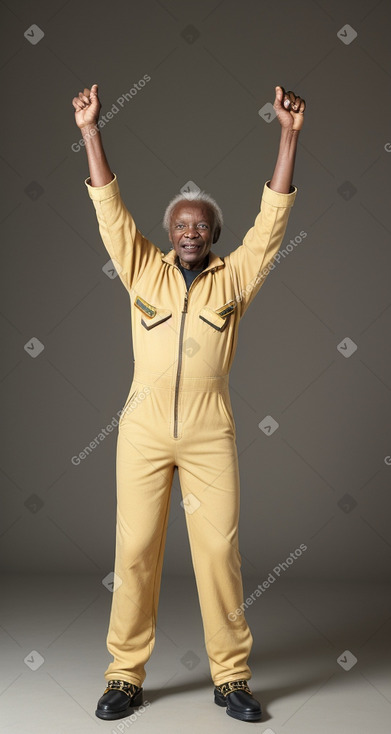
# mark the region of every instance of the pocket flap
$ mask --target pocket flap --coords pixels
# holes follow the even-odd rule
[[[143,315],[141,321],[142,324],[147,330],[166,320],[172,315],[172,311],[168,309],[158,308],[154,306],[140,296],[137,296],[134,301],[134,305],[141,311]]]
[[[147,318],[142,317],[141,322],[144,327],[148,330],[161,323],[171,317],[173,311],[166,309],[156,309],[156,313],[155,316]]]
[[[199,315],[200,318],[208,323],[216,329],[222,331],[225,327],[227,323],[228,319],[227,317],[235,310],[236,306],[236,301],[233,300],[227,303],[215,310],[211,309],[208,307],[203,307],[200,312]]]

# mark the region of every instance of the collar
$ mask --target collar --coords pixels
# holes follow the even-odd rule
[[[216,268],[225,266],[223,259],[216,254],[210,250],[209,253],[209,261],[208,266],[201,272],[206,272],[210,270],[214,272]],[[176,253],[174,249],[172,249],[162,257],[162,261],[167,263],[173,266],[176,266]]]

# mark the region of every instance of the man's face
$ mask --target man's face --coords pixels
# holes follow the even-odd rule
[[[169,238],[182,266],[188,269],[200,269],[205,258],[209,252],[213,243],[217,241],[219,234],[218,228],[214,226],[214,215],[209,205],[203,202],[189,201],[182,201],[177,203],[173,210],[170,223]]]

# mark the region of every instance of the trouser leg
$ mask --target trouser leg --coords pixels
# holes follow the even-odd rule
[[[144,667],[152,652],[155,642],[155,630],[172,482],[174,466],[163,440],[155,437],[158,431],[149,431],[150,420],[141,421],[141,416],[146,419],[152,410],[152,398],[148,396],[137,420],[137,411],[121,420],[117,443],[117,508],[115,572],[119,582],[113,593],[107,643],[107,648],[114,658],[105,672],[105,679],[121,679],[141,687],[146,675]]]
[[[198,409],[199,418],[193,437],[187,429],[187,441],[182,441],[178,454],[178,470],[184,502],[186,520],[203,622],[206,648],[209,660],[212,679],[217,686],[226,681],[251,678],[251,672],[247,660],[251,650],[253,639],[244,615],[234,615],[235,610],[243,603],[243,589],[241,573],[241,558],[238,545],[238,527],[240,494],[238,460],[233,425],[222,412],[221,397],[213,393],[208,396],[204,416],[214,416],[213,420],[202,420],[203,406],[204,401],[199,397],[194,399],[192,410]]]

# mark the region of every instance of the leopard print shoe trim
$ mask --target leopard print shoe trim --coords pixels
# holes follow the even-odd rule
[[[121,680],[109,680],[106,688],[104,694],[110,690],[120,690],[127,694],[131,698],[136,695],[137,692],[141,690],[139,687],[134,684]]]
[[[216,686],[216,687],[225,697],[230,693],[237,690],[243,690],[252,695],[251,691],[246,680],[238,680],[234,681],[230,681]]]

